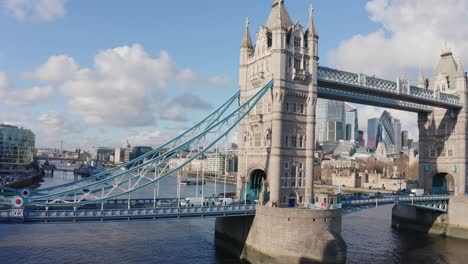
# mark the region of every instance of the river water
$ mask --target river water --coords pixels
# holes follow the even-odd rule
[[[214,243],[214,218],[200,219],[195,219],[93,223],[77,223],[0,225],[0,264],[35,263],[162,263],[236,263],[240,263],[237,259],[217,252]],[[454,239],[409,232],[399,232],[391,228],[391,206],[384,206],[355,213],[343,217],[343,236],[348,246],[347,263],[468,263],[468,241]],[[42,187],[68,182],[75,179],[72,174],[59,172],[50,178],[45,178]],[[169,177],[160,186],[160,197],[176,197],[175,177]],[[189,186],[181,188],[181,196],[195,196],[196,186]],[[206,197],[215,192],[214,184],[207,182],[203,191]],[[134,197],[152,197],[153,190],[149,189]],[[217,186],[216,193],[222,192],[224,188],[222,182]],[[235,186],[226,186],[227,191],[235,191]]]

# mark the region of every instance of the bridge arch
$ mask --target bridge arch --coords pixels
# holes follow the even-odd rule
[[[265,178],[266,180],[266,174],[264,170],[262,169],[256,168],[251,171],[249,175],[250,185],[250,189],[253,190],[258,190],[260,191],[262,184],[262,182]]]
[[[451,174],[443,172],[438,172],[433,176],[432,181],[432,194],[437,194],[454,193],[455,191],[455,179]]]

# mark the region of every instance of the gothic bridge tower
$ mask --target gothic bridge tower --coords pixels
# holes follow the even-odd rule
[[[255,46],[252,41],[247,23],[240,50],[240,71],[239,82],[241,93],[240,98],[241,104],[273,78],[274,84],[272,89],[258,104],[253,112],[239,124],[239,141],[238,194],[242,199],[245,195],[250,200],[255,200],[258,196],[263,178],[267,180],[269,192],[269,202],[284,207],[301,206],[308,203],[313,198],[313,175],[315,115],[315,107],[317,95],[317,80],[316,75],[318,60],[318,35],[314,24],[311,6],[307,29],[298,22],[293,24],[282,0],[275,0],[265,26],[260,27],[255,36]]]
[[[419,139],[420,148],[419,185],[430,193],[444,193],[448,191],[458,195],[464,195],[467,191],[467,178],[468,150],[467,146],[468,142],[468,134],[467,123],[468,119],[467,84],[467,77],[460,59],[458,63],[454,60],[450,49],[444,48],[440,56],[440,59],[433,73],[432,80],[427,82],[421,71],[419,78],[418,86],[421,88],[426,88],[434,90],[434,96],[440,96],[440,92],[457,95],[460,97],[464,107],[460,110],[456,111],[437,108],[433,109],[432,113],[418,113]]]

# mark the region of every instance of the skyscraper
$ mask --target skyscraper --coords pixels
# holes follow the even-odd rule
[[[378,142],[378,138],[379,120],[380,122],[379,118],[373,118],[368,120],[368,126],[367,137],[368,137],[367,141],[367,145],[370,149],[374,150],[377,148]]]
[[[409,146],[409,140],[408,131],[405,130],[401,132],[401,142],[402,144],[401,143],[402,148],[408,148]]]
[[[368,147],[375,151],[379,143],[381,142],[385,144],[385,147],[388,153],[393,153],[397,152],[401,150],[401,123],[399,119],[394,119],[388,111],[384,111],[380,118],[373,118],[368,120]]]
[[[357,143],[358,131],[358,123],[357,108],[356,108],[349,104],[341,101],[336,101],[324,99],[318,99],[316,110],[316,138],[320,144],[321,143],[326,141],[355,140]]]

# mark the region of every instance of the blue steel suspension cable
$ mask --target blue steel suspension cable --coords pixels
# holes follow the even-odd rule
[[[35,192],[45,192],[56,189],[71,186],[83,182],[92,181],[98,178],[101,178],[111,173],[131,165],[137,164],[139,161],[143,160],[147,157],[152,155],[157,154],[166,147],[180,139],[189,133],[208,121],[212,117],[216,115],[216,113],[220,112],[218,117],[222,115],[235,101],[238,98],[240,91],[238,91],[220,107],[214,111],[204,119],[180,135],[176,137],[159,147],[139,157],[118,166],[108,170],[96,174],[92,176],[68,183],[53,186],[46,188],[40,189]],[[218,119],[216,119],[208,125],[210,125]],[[16,189],[11,189],[11,191],[16,191]]]
[[[260,96],[257,97],[252,105],[248,107],[247,111],[241,114],[239,118],[223,133],[210,143],[207,147],[200,151],[194,156],[183,163],[177,167],[167,172],[163,175],[158,178],[143,184],[142,185],[127,191],[103,198],[92,200],[83,201],[78,203],[56,204],[51,205],[58,206],[82,205],[86,204],[97,203],[104,201],[123,195],[132,193],[137,191],[149,185],[159,181],[167,177],[173,173],[176,172],[207,151],[236,127],[239,122],[255,107],[258,102],[263,96],[273,85],[273,81],[270,81],[264,88],[260,90]],[[44,206],[50,206],[50,203],[30,203],[31,205]],[[204,137],[205,135],[211,131],[207,130],[202,133]],[[237,109],[234,113],[229,116],[231,117],[241,109]],[[218,125],[223,123],[226,121],[220,121]],[[210,127],[215,128],[216,126]]]
[[[101,181],[78,187],[74,189],[64,191],[57,193],[49,194],[36,197],[31,197],[30,200],[37,199],[42,199],[59,196],[59,195],[63,195],[68,193],[72,194],[76,192],[76,191],[80,191],[84,188],[91,187],[99,184],[105,181],[109,181],[120,176],[124,176],[136,170],[144,167],[150,164],[154,163],[154,161],[163,158],[160,156],[154,160],[150,160],[133,168],[132,169],[107,178]],[[255,98],[255,104],[257,103],[266,91],[270,89],[272,85],[272,80],[267,85],[258,91],[256,95],[253,96],[241,106],[232,113],[227,117],[221,121],[218,122],[214,125],[207,129],[198,136],[193,138],[184,144],[178,147],[179,150],[184,148],[188,146],[192,143],[197,139],[203,137],[214,128],[222,124],[227,120],[235,115],[240,109],[244,108]],[[173,154],[177,151],[173,150],[166,154]],[[154,172],[154,169],[149,170]],[[130,179],[126,181],[127,183]]]

